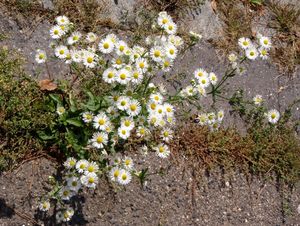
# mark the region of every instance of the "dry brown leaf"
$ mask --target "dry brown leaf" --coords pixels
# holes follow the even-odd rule
[[[217,4],[216,0],[212,0],[211,3],[211,7],[216,14],[217,8]]]
[[[57,85],[56,84],[51,81],[53,80],[46,79],[44,80],[39,81],[39,86],[41,90],[46,90],[51,91],[56,89],[57,87]]]

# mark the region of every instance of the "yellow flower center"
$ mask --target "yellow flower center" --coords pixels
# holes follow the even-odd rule
[[[268,40],[264,40],[263,43],[266,45],[269,43]]]
[[[97,143],[99,143],[99,144],[103,142],[103,137],[98,137],[97,139]]]
[[[88,63],[92,63],[93,62],[93,58],[92,57],[88,57],[87,60]]]
[[[170,66],[170,62],[169,61],[165,61],[164,63],[164,67],[169,67]]]
[[[116,61],[117,66],[118,65],[122,64],[122,60],[118,58]]]
[[[128,127],[131,125],[130,121],[126,120],[124,124],[127,128]]]
[[[59,54],[63,55],[65,51],[63,49],[59,51]]]
[[[53,34],[54,33],[56,35],[60,34],[59,33],[59,31],[58,30],[54,30]]]
[[[124,46],[120,46],[119,49],[120,51],[124,51],[125,47]]]
[[[172,56],[175,52],[175,50],[174,49],[170,49],[169,52]]]
[[[135,105],[130,105],[130,109],[131,111],[135,111],[137,108],[137,106]]]
[[[122,175],[122,180],[126,180],[127,179],[127,175],[125,174]]]
[[[162,146],[159,147],[159,152],[162,153],[164,152],[164,147]]]
[[[155,103],[151,103],[150,107],[151,107],[152,110],[155,110],[156,106],[156,104]]]
[[[108,78],[113,78],[114,77],[114,73],[110,72],[108,74]]]
[[[103,47],[106,49],[110,48],[109,47],[109,44],[108,43],[104,43]]]
[[[116,170],[114,173],[114,177],[118,177],[119,175],[119,170]]]
[[[248,42],[246,41],[245,40],[242,44],[245,46],[248,46]]]
[[[126,101],[121,101],[121,106],[125,106],[126,105]]]
[[[95,181],[96,180],[92,177],[91,176],[88,180],[89,183],[94,183]]]
[[[143,69],[145,66],[146,65],[142,62],[140,62],[139,65],[139,67]]]
[[[168,19],[166,18],[165,17],[162,21],[163,24],[167,24],[168,23]]]
[[[166,137],[169,136],[169,132],[167,131],[166,131],[162,134]]]
[[[159,50],[155,50],[154,53],[155,58],[156,57],[160,57],[161,54]]]
[[[98,123],[100,124],[98,125],[104,125],[105,124],[105,120],[103,119],[99,119]]]
[[[126,74],[122,73],[120,76],[121,79],[124,80],[126,79]]]
[[[271,114],[271,118],[274,119],[276,118],[276,114],[272,113],[274,114]]]

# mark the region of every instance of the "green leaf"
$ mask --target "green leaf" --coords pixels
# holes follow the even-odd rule
[[[82,121],[77,118],[72,118],[68,119],[65,121],[69,124],[73,125],[77,127],[82,127],[84,125]]]
[[[57,94],[49,94],[50,98],[57,103],[57,104],[62,105],[62,101],[61,97]]]
[[[43,131],[37,131],[37,133],[40,139],[45,140],[43,141],[52,140],[56,138],[56,135],[55,137],[56,134],[53,134],[49,135],[45,133],[47,132]]]

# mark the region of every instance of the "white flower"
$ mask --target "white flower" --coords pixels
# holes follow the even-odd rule
[[[129,117],[123,117],[121,120],[121,127],[122,127],[129,131],[133,129],[135,125],[134,126],[134,121]]]
[[[119,57],[120,58],[116,58],[112,60],[112,66],[117,69],[120,69],[125,65],[123,59]]]
[[[76,164],[76,168],[79,173],[83,173],[86,169],[86,166],[87,168],[89,162],[88,161],[83,159],[84,160],[79,160]]]
[[[52,39],[59,39],[64,33],[61,28],[62,27],[55,25],[57,26],[52,27],[50,30],[50,35]]]
[[[257,105],[261,105],[261,104],[263,101],[263,99],[261,95],[256,95],[253,99],[254,104]]]
[[[86,36],[86,38],[87,42],[91,43],[96,41],[97,37],[97,35],[95,33],[91,32],[89,32]]]
[[[81,183],[79,179],[79,178],[73,176],[69,178],[68,177],[67,182],[68,188],[72,191],[76,192],[76,194],[81,187]]]
[[[64,217],[63,218],[63,213],[60,211],[58,211],[55,216],[57,223],[61,223],[62,222]]]
[[[181,37],[174,35],[169,35],[168,39],[168,43],[169,42],[173,44],[177,47],[181,46],[183,43],[183,41]]]
[[[117,74],[117,70],[113,68],[107,68],[104,72],[102,77],[104,81],[111,84],[112,83],[115,81]]]
[[[172,60],[168,58],[164,58],[161,63],[163,71],[167,72],[171,70],[169,69],[171,69],[173,65],[173,61]]]
[[[131,82],[135,84],[140,84],[142,82],[143,78],[143,73],[142,75],[141,71],[137,70],[134,70],[132,73]]]
[[[172,22],[172,18],[168,15],[166,13],[164,14],[160,14],[157,20],[157,22],[160,27],[164,27],[170,22]]]
[[[161,104],[163,101],[163,96],[159,93],[154,93],[150,95],[150,100],[157,104]]]
[[[199,85],[200,85],[204,88],[206,88],[210,85],[210,81],[208,77],[208,76],[203,76],[198,79]]]
[[[221,110],[217,112],[217,119],[220,123],[223,119],[224,117],[224,112],[225,111]]]
[[[38,64],[45,63],[47,59],[46,52],[42,50],[38,49],[35,56],[35,59]]]
[[[77,160],[75,159],[76,158],[70,157],[64,162],[64,166],[68,169],[72,169],[71,168],[75,167]]]
[[[123,169],[120,172],[120,173],[118,177],[118,183],[122,184],[120,185],[125,185],[129,184],[132,178],[131,174],[127,171]]]
[[[268,51],[266,51],[268,50],[262,47],[261,46],[258,50],[261,58],[264,60],[268,59],[269,55]]]
[[[204,69],[200,68],[198,69],[196,69],[194,73],[194,77],[199,80],[200,78],[204,77],[208,77],[208,74]]]
[[[125,85],[126,84],[130,81],[131,77],[131,75],[130,71],[129,71],[125,69],[122,69],[118,71],[116,81],[121,84]]]
[[[201,96],[206,96],[206,92],[205,87],[202,86],[202,85],[198,85],[197,84],[196,89]]]
[[[45,211],[44,212],[49,210],[50,208],[50,202],[47,200],[42,202],[39,204],[39,208],[41,211]]]
[[[166,115],[173,116],[173,115],[175,111],[174,107],[170,104],[169,103],[165,103],[164,106]]]
[[[118,110],[115,106],[112,106],[108,107],[106,111],[107,113],[111,118],[116,117],[120,114],[118,114]]]
[[[208,124],[212,124],[216,121],[216,117],[215,113],[211,112],[212,113],[208,113],[207,116],[207,120]]]
[[[99,167],[96,162],[89,162],[86,168],[86,173],[97,173],[99,169]]]
[[[94,122],[93,127],[94,125],[94,128],[101,130],[105,130],[105,128],[110,121],[106,114],[104,112],[100,112],[99,114],[95,116],[93,120]]]
[[[249,38],[245,38],[243,37],[239,39],[238,42],[239,46],[244,49],[246,50],[247,49],[252,46],[252,44]]]
[[[95,133],[94,133],[91,141],[93,146],[99,149],[105,148],[104,147],[104,145],[106,145],[108,141],[108,137],[107,133],[101,132],[97,132]]]
[[[271,48],[272,44],[270,39],[267,37],[261,36],[263,37],[260,37],[259,41],[261,46],[266,49],[267,49]]]
[[[68,18],[69,17],[67,17],[63,15],[64,16],[59,16],[55,18],[56,21],[58,25],[68,25],[70,22]]]
[[[60,115],[64,114],[66,110],[65,109],[64,107],[57,107],[57,110],[56,111],[58,115]]]
[[[140,138],[148,136],[150,134],[150,130],[147,128],[143,126],[139,126],[136,131],[138,137]]]
[[[158,146],[153,149],[156,150],[156,155],[157,153],[158,157],[162,158],[166,158],[170,155],[170,151],[168,146],[163,144],[159,144]]]
[[[129,129],[125,127],[121,127],[118,129],[118,133],[119,137],[120,137],[125,140],[130,136],[130,130],[127,130]]]
[[[165,47],[165,51],[168,58],[169,57],[171,59],[175,59],[177,55],[177,49],[173,44],[169,44]]]
[[[122,97],[119,97],[116,104],[117,104],[117,108],[121,110],[126,110],[128,108],[130,101],[130,99],[129,98],[125,96],[120,96]]]
[[[110,181],[117,181],[118,177],[120,174],[120,169],[118,167],[114,167],[110,170],[109,174],[109,178],[112,180]]]
[[[228,55],[228,58],[231,63],[236,62],[237,61],[237,57],[236,54],[232,53]]]
[[[74,195],[73,191],[71,191],[68,187],[64,187],[60,189],[59,194],[62,200],[70,200],[70,198]]]
[[[276,124],[280,118],[280,114],[279,111],[275,110],[277,109],[273,109],[269,111],[268,110],[267,117],[269,122],[273,124]]]
[[[70,51],[71,58],[74,62],[78,63],[82,61],[82,56],[81,51],[77,50],[74,50],[74,49]]]
[[[140,72],[145,73],[147,70],[149,65],[148,64],[147,60],[143,58],[140,58],[136,60],[136,67]]]
[[[61,59],[65,59],[69,53],[69,51],[67,47],[62,45],[61,45],[55,48],[55,56]]]
[[[115,44],[116,48],[116,53],[119,55],[124,55],[128,49],[128,48],[127,44],[123,41],[119,41]]]
[[[96,173],[87,173],[84,175],[82,175],[80,179],[82,184],[87,187],[92,188],[94,189],[96,186],[98,182],[98,175],[97,177]]]
[[[62,215],[62,221],[66,222],[70,221],[72,217],[74,214],[74,210],[71,208],[69,208],[63,212]]]
[[[177,25],[173,22],[169,22],[168,24],[164,25],[164,28],[166,32],[170,35],[174,35],[176,33],[177,29]]]
[[[134,117],[132,116],[136,116],[140,113],[141,109],[140,103],[136,100],[135,101],[134,99],[130,101],[129,104],[129,105],[126,111],[129,116]]]
[[[216,85],[218,80],[218,79],[215,73],[211,72],[210,74],[209,72],[209,79],[212,85]]]
[[[79,40],[82,36],[80,32],[76,32],[72,33],[70,37],[67,39],[67,43],[70,45],[72,45],[77,42],[79,41]]]
[[[153,46],[155,47],[151,48],[150,53],[150,55],[153,61],[157,62],[161,62],[164,55],[164,51],[162,47],[158,46]]]
[[[129,170],[133,169],[134,164],[132,158],[128,157],[125,157],[123,160],[123,165],[125,168],[125,169]]]
[[[157,114],[159,118],[163,118],[165,115],[165,109],[164,105],[160,104],[159,103],[156,107],[155,112],[156,116]]]
[[[83,63],[86,67],[90,68],[94,68],[96,66],[96,62],[97,58],[96,54],[90,51],[84,51],[83,57],[82,61],[83,59]]]
[[[251,47],[247,49],[246,50],[246,57],[251,60],[255,60],[257,58],[258,54],[258,52],[256,48],[255,47]]]
[[[208,120],[207,115],[208,114],[203,114],[205,113],[198,115],[197,120],[200,122],[198,122],[201,126],[206,125]]]
[[[201,38],[202,40],[202,35],[194,32],[192,31],[189,32],[189,33],[194,40],[195,38],[198,42]]]
[[[166,128],[162,130],[161,133],[161,138],[164,140],[162,141],[169,142],[173,137],[173,131],[171,129],[167,128]]]
[[[99,50],[103,53],[107,54],[112,52],[114,48],[114,44],[111,40],[106,38],[106,39],[101,40],[101,42],[99,44]]]
[[[82,113],[82,118],[85,123],[89,123],[93,121],[94,116],[92,112],[86,112]]]
[[[113,44],[116,44],[118,41],[118,39],[116,35],[114,34],[108,34],[106,37],[106,39],[110,40]]]

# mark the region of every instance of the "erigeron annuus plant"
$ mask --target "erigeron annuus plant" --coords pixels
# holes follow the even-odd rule
[[[126,143],[137,142],[144,144],[142,150],[152,150],[160,158],[167,158],[170,154],[168,143],[173,139],[175,120],[175,107],[169,101],[171,97],[162,85],[158,86],[154,85],[152,81],[161,71],[168,72],[177,56],[181,51],[185,51],[183,39],[176,35],[177,26],[166,12],[161,12],[154,27],[154,34],[146,38],[144,45],[136,45],[132,46],[112,33],[100,35],[93,33],[84,34],[75,30],[75,25],[71,23],[67,17],[61,16],[56,18],[56,23],[50,30],[50,34],[53,40],[50,45],[56,58],[65,62],[70,68],[71,74],[75,74],[70,83],[60,83],[58,89],[49,94],[49,108],[56,112],[58,116],[57,121],[46,130],[39,133],[40,138],[52,145],[58,145],[65,155],[70,157],[64,163],[63,181],[52,181],[53,190],[43,197],[39,209],[46,212],[50,207],[50,200],[56,200],[60,210],[56,216],[58,222],[70,220],[75,212],[68,205],[71,198],[84,189],[94,189],[98,183],[99,177],[105,175],[115,184],[121,186],[127,185],[135,176],[143,180],[146,170],[136,171],[132,158],[125,156],[121,157],[115,155]],[[73,85],[80,79],[88,74],[101,77],[106,89],[98,96],[88,90],[84,91],[88,98],[87,102],[78,102],[74,96]],[[48,69],[46,51],[38,50],[35,58],[37,63],[46,65],[49,77],[52,83],[52,76]],[[190,46],[200,40],[201,36],[195,33],[190,33]],[[91,153],[98,153],[98,157],[95,161],[91,160]]]

